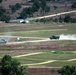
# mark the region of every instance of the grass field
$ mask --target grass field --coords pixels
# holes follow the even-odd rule
[[[52,40],[36,42],[34,41],[38,40],[42,40],[46,39],[45,40],[49,39],[49,37],[53,35],[57,35],[66,34],[66,35],[70,34],[73,35],[71,34],[76,34],[76,24],[74,23],[62,23],[48,22],[44,24],[45,23],[34,22],[33,21],[31,25],[31,23],[29,24],[22,24],[4,23],[0,24],[0,38],[8,39],[8,42],[5,44],[0,44],[0,59],[5,55],[7,54],[12,56],[14,58],[21,62],[21,63],[23,66],[27,66],[29,67],[28,69],[29,75],[60,75],[57,73],[58,67],[61,67],[65,65],[75,65],[76,67],[76,40]],[[17,42],[17,38],[20,38],[19,42],[18,40]],[[48,68],[51,67],[53,68]],[[1,37],[2,36],[4,37]],[[34,42],[31,42],[32,41]],[[19,43],[20,42],[22,43]]]
[[[11,56],[13,57],[11,58],[18,59],[16,60],[20,61],[21,65],[26,66],[28,66],[28,72],[29,74],[27,75],[59,75],[57,71],[57,70],[63,66],[68,65],[72,65],[76,66],[76,40],[50,40],[49,37],[53,36],[51,35],[55,35],[57,36],[63,34],[68,35],[68,34],[72,35],[75,34],[76,36],[76,23],[67,23],[51,22],[52,21],[46,22],[40,22],[30,21],[30,23],[29,24],[25,24],[9,23],[0,23],[0,39],[4,39],[8,42],[5,44],[0,44],[0,60],[1,60],[3,56],[7,54]],[[54,4],[52,7],[50,3],[48,3],[52,8],[55,5],[59,6],[58,7],[58,8],[54,10],[52,9],[51,9],[52,11],[48,13],[44,14],[47,15],[52,14],[65,11],[73,10],[75,9],[71,9],[71,7],[66,4],[67,5],[61,4],[60,5],[58,4]],[[61,17],[64,17],[64,15],[61,15]],[[20,40],[17,40],[17,38],[20,38]],[[16,18],[16,16],[18,15],[14,14]],[[39,41],[41,40],[46,40],[44,41]],[[6,3],[7,3],[8,0],[5,2]],[[15,2],[18,0],[14,0]],[[20,0],[17,1],[20,2]],[[6,6],[6,4],[5,5],[3,6]],[[73,14],[68,14],[71,15]],[[6,7],[4,7],[6,8],[8,7]],[[9,7],[9,4],[8,5]],[[27,7],[27,4],[26,5]],[[63,5],[65,6],[62,6]]]
[[[69,51],[71,52],[67,51],[46,51],[39,54],[36,54],[34,55],[30,53],[28,53],[32,55],[28,55],[26,54],[22,56],[21,54],[21,56],[17,55],[13,56],[15,55],[12,55],[14,58],[20,61],[22,65],[27,66],[34,66],[38,67],[39,66],[44,67],[42,66],[51,67],[59,67],[67,65],[75,65],[76,66],[75,62],[76,64],[76,52],[76,51]],[[19,56],[20,57],[15,57],[15,56]],[[73,60],[71,59],[75,59],[75,60]],[[53,62],[50,61],[55,61]],[[1,59],[1,58],[0,57],[0,59]]]
[[[48,52],[39,53],[41,54],[27,56],[19,57],[20,58],[17,57],[15,58],[21,61],[21,63],[25,64],[25,65],[29,64],[29,67],[31,63],[32,65],[39,66],[37,64],[35,65],[35,63],[40,63],[53,60],[57,60],[56,61],[52,63],[51,62],[44,64],[46,63],[40,64],[42,65],[38,64],[41,66],[41,65],[44,66],[50,66],[51,67],[52,66],[53,68],[54,64],[56,66],[64,66],[66,62],[67,66],[68,64],[73,65],[74,62],[74,66],[76,61],[67,61],[71,59],[76,59],[76,52],[75,51],[73,52],[65,51],[67,52],[61,51],[57,51],[51,52],[53,51],[46,51]],[[71,57],[70,58],[70,56],[71,56]],[[56,63],[57,64],[55,64],[55,63]],[[59,63],[59,64],[58,65],[58,63]],[[61,64],[60,65],[60,63],[61,63]]]
[[[55,35],[66,34],[75,34],[76,33],[75,28],[76,28],[76,24],[72,24],[62,23],[53,23],[49,22],[51,23],[44,23],[46,24],[42,23],[41,24],[39,23],[35,24],[37,23],[31,24],[20,24],[22,25],[18,24],[8,24],[0,25],[0,34],[3,35],[8,35],[7,32],[10,32],[9,36],[10,35],[23,36],[30,36],[33,37],[31,36],[35,37],[34,36],[38,37],[36,36],[41,37],[47,37],[51,35]]]
[[[10,36],[12,37],[13,35],[14,39],[17,39],[15,38],[19,37],[22,39],[19,41],[14,41],[12,40],[13,38],[10,39],[13,41],[6,42],[10,44],[1,44],[0,47],[0,59],[6,54],[8,54],[15,58],[16,59],[18,59],[21,63],[22,65],[27,66],[27,64],[30,68],[30,66],[39,67],[61,67],[65,65],[75,65],[76,67],[76,60],[70,61],[67,60],[76,59],[76,40],[53,40],[38,42],[30,42],[30,41],[34,40],[38,40],[47,39],[51,36],[53,35],[57,35],[66,34],[66,35],[70,34],[73,35],[71,34],[76,34],[76,24],[72,23],[57,23],[51,22],[47,23],[43,24],[45,23],[39,23],[39,22],[37,23],[35,22],[31,24],[10,24],[6,23],[8,24],[3,23],[5,24],[0,24],[0,36]],[[28,54],[35,53],[37,53],[38,52],[42,52],[43,53],[32,55],[25,56]],[[25,55],[21,57],[15,57],[13,56],[18,56],[21,55]],[[25,42],[23,43],[13,43],[11,42]],[[28,40],[29,42],[27,42]]]

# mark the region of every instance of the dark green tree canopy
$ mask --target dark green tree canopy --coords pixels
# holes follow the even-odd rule
[[[71,7],[74,8],[76,8],[76,2],[74,2]]]
[[[1,6],[0,7],[0,18],[5,12],[6,14],[6,10]]]
[[[34,0],[32,7],[33,12],[35,12],[39,10],[41,3],[40,5],[40,1],[36,0]]]
[[[14,4],[16,5],[9,5],[10,10],[11,8],[12,13],[13,13],[20,9],[21,7],[22,6],[18,3]]]
[[[1,6],[0,7],[0,21],[2,21],[9,22],[10,18],[10,17],[11,16],[7,15],[7,11]]]
[[[64,19],[64,22],[70,22],[71,20],[71,19],[70,15],[66,15]]]
[[[67,66],[69,65],[63,67],[57,72],[61,74],[59,75],[76,75],[76,66]]]
[[[20,61],[19,63],[16,59],[11,58],[11,56],[7,55],[6,55],[2,58],[0,66],[0,75],[26,75],[25,70],[24,72],[24,67],[20,65]]]
[[[0,2],[1,4],[3,0],[0,0]]]
[[[32,6],[28,8],[24,8],[20,14],[19,18],[23,18],[32,17],[33,15],[33,13],[38,12],[40,10],[43,12],[49,12],[50,11],[50,7],[46,4],[46,0],[31,0],[32,4]]]

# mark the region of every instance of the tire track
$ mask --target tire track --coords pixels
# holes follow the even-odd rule
[[[26,56],[29,56],[38,54],[42,54],[44,52],[37,52],[35,53],[31,53],[22,55],[14,56],[14,58],[18,58]]]
[[[56,61],[58,60],[50,60],[48,61],[43,62],[39,63],[29,64],[21,64],[24,66],[30,66],[41,65],[51,63]]]

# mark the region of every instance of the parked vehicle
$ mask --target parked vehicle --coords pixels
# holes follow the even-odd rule
[[[7,43],[4,39],[0,39],[0,44],[6,44]]]

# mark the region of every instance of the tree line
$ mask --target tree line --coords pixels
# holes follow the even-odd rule
[[[69,14],[67,15],[64,16],[66,17],[62,17],[60,16],[56,21],[63,23],[61,22],[72,23],[76,23],[76,19],[71,17]]]
[[[22,18],[25,18],[33,16],[34,13],[39,11],[40,9],[40,11],[45,13],[50,11],[50,7],[47,5],[46,0],[31,0],[32,4],[33,3],[31,7],[28,8],[24,8],[20,14],[21,19]]]

